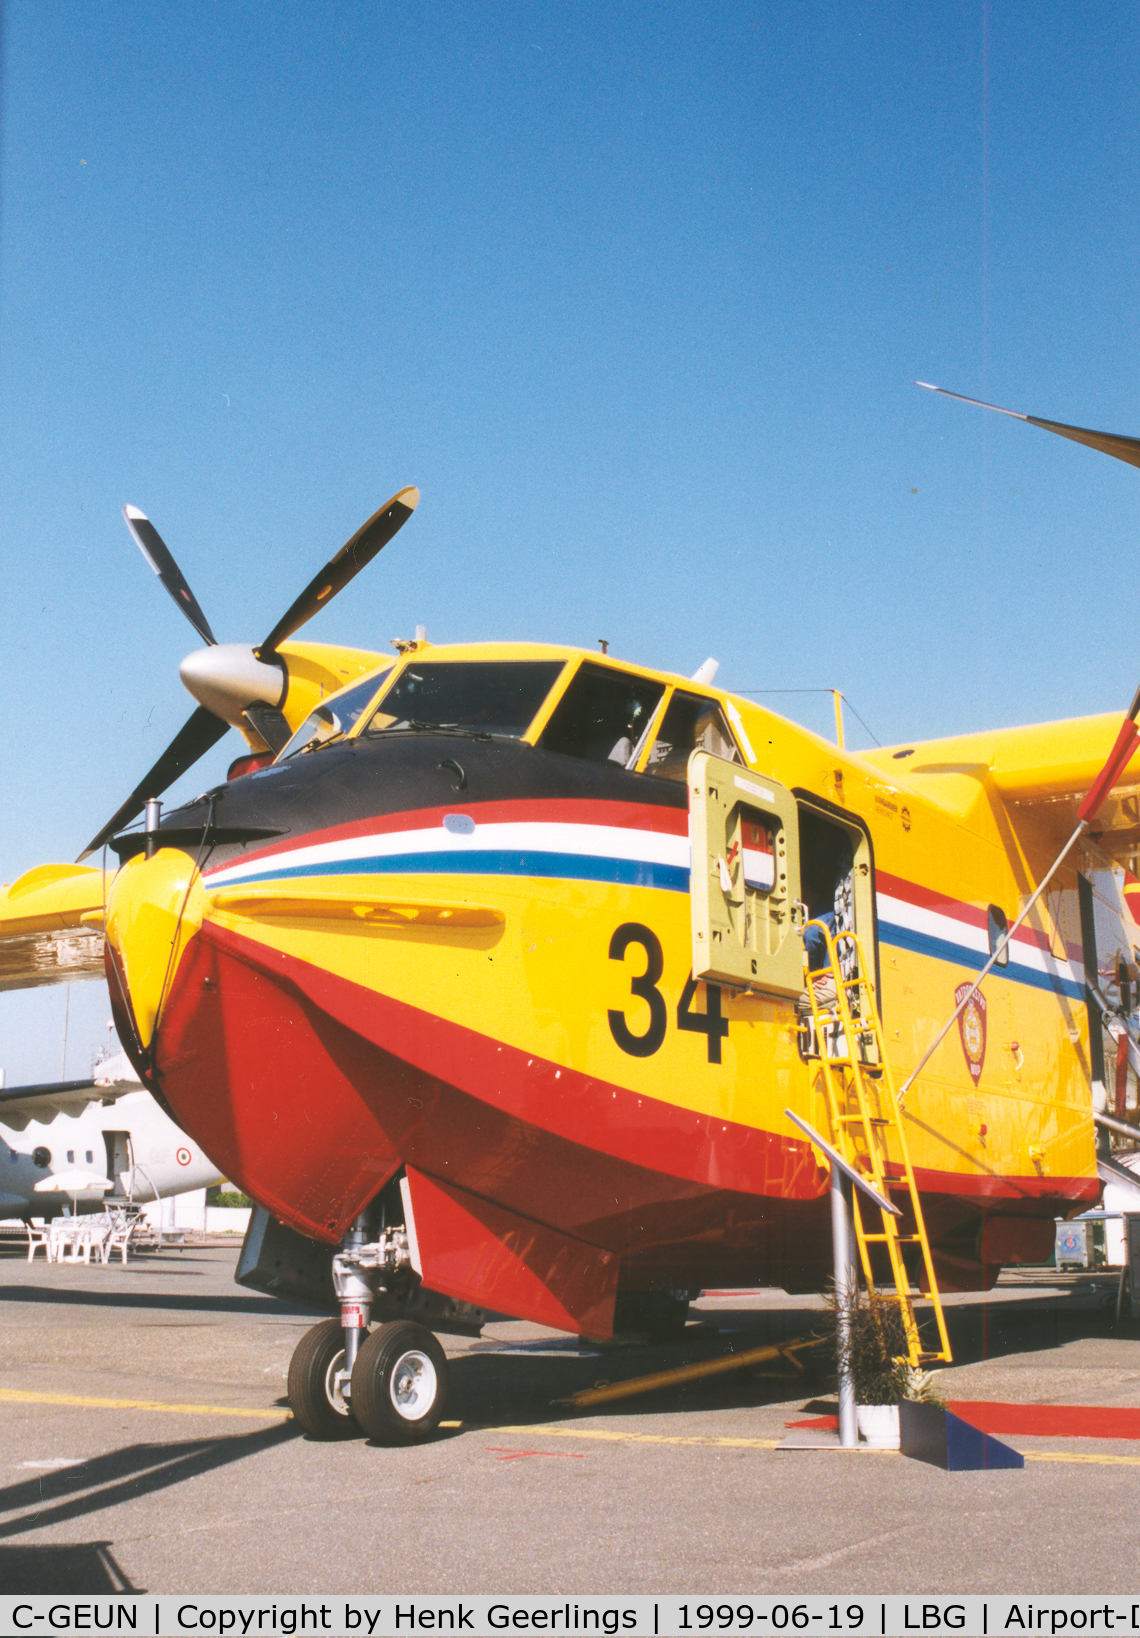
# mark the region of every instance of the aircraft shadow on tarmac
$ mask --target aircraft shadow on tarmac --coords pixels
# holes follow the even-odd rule
[[[263,1295],[239,1293],[229,1297],[212,1294],[193,1295],[141,1287],[133,1291],[110,1290],[94,1285],[73,1288],[27,1284],[0,1286],[0,1302],[15,1302],[31,1305],[94,1307],[102,1309],[129,1308],[161,1309],[182,1312],[209,1312],[221,1318],[243,1315],[281,1315],[312,1316],[312,1309]],[[162,1270],[163,1282],[169,1277],[169,1270]]]
[[[584,1414],[592,1416],[650,1414],[708,1408],[746,1407],[773,1400],[782,1402],[802,1391],[816,1390],[827,1377],[811,1364],[802,1372],[779,1361],[656,1390],[640,1396],[597,1405],[581,1411],[556,1402],[579,1391],[713,1359],[809,1332],[802,1313],[794,1315],[795,1325],[778,1323],[787,1317],[775,1313],[766,1327],[752,1326],[727,1333],[691,1324],[682,1340],[576,1352],[572,1339],[565,1339],[559,1351],[542,1347],[504,1348],[489,1342],[449,1359],[450,1389],[446,1416],[468,1423],[560,1422]],[[806,1316],[817,1323],[820,1315]]]
[[[982,1294],[960,1307],[946,1307],[955,1365],[963,1365],[1015,1355],[1049,1351],[1073,1342],[1094,1337],[1136,1341],[1138,1326],[1124,1314],[1118,1321],[1116,1314],[1118,1283],[1114,1277],[1097,1282],[1077,1283],[1059,1295],[1055,1290],[1035,1296],[1030,1288],[1012,1300],[987,1301]],[[921,1325],[922,1308],[916,1311]]]
[[[103,1512],[118,1505],[139,1500],[209,1472],[256,1455],[298,1437],[300,1431],[289,1422],[246,1433],[169,1442],[132,1444],[67,1468],[40,1473],[0,1489],[0,1537],[10,1538],[66,1524],[95,1512]],[[24,1545],[17,1549],[0,1548],[0,1586],[11,1587],[16,1580],[9,1554],[17,1555],[28,1551]],[[95,1591],[101,1588],[87,1586],[73,1590]],[[34,1591],[21,1582],[20,1591]],[[56,1584],[49,1590],[64,1590]]]
[[[0,1546],[0,1590],[26,1595],[102,1595],[120,1593],[143,1593],[148,1589],[135,1587],[119,1566],[107,1541],[98,1541],[71,1545],[35,1546]]]
[[[605,1382],[610,1384],[820,1332],[824,1315],[799,1309],[764,1313],[761,1325],[756,1310],[718,1310],[714,1325],[690,1325],[683,1338],[671,1343],[575,1353],[569,1338],[561,1347],[504,1348],[489,1342],[449,1359],[450,1389],[447,1416],[469,1424],[563,1421],[584,1414],[596,1417],[739,1408],[811,1398],[834,1385],[834,1367],[825,1348],[802,1354],[803,1372],[778,1361],[670,1386],[576,1410],[556,1401]],[[946,1310],[956,1366],[1050,1350],[1091,1336],[1135,1341],[1137,1325],[1115,1319],[1115,1290],[1091,1285],[1035,1296],[1028,1292],[1014,1300],[987,1301],[984,1295]],[[921,1325],[925,1308],[916,1310]]]

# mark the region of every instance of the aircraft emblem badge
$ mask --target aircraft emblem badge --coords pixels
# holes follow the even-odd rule
[[[986,999],[980,991],[975,994],[959,1016],[958,1023],[963,1050],[969,1072],[975,1087],[979,1082],[984,1062],[986,1047]],[[960,985],[955,992],[955,1004],[959,1007],[972,986],[968,981]]]

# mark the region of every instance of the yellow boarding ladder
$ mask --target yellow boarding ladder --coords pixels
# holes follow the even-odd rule
[[[896,1215],[881,1210],[881,1229],[867,1230],[863,1213],[875,1211],[859,1190],[853,1190],[855,1232],[868,1292],[900,1303],[911,1366],[938,1361],[949,1363],[952,1356],[919,1197],[901,1123],[893,1079],[884,1048],[873,984],[860,942],[854,932],[841,932],[834,937],[825,923],[809,922],[823,934],[829,966],[805,974],[829,1110],[833,1140],[842,1157],[884,1196],[904,1186],[908,1191],[915,1232],[900,1234]],[[940,1340],[939,1351],[924,1350],[915,1317],[902,1247],[919,1245]],[[896,1292],[876,1291],[871,1264],[871,1246],[886,1246]],[[836,1000],[820,1002],[813,982],[830,971],[835,986]],[[855,956],[855,978],[844,979],[837,947],[845,942]]]

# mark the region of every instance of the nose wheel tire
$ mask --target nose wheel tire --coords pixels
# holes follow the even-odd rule
[[[368,1437],[387,1445],[405,1445],[422,1440],[436,1428],[444,1409],[448,1384],[447,1360],[435,1336],[424,1327],[409,1321],[396,1321],[380,1326],[363,1342],[354,1365],[351,1381],[352,1415]]]
[[[294,1418],[302,1429],[312,1438],[327,1441],[359,1435],[360,1430],[346,1402],[336,1387],[336,1374],[344,1369],[344,1333],[339,1319],[329,1319],[315,1326],[305,1333],[295,1350],[290,1363],[287,1382],[287,1394]]]

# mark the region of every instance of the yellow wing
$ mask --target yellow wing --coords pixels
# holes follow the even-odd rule
[[[104,977],[103,905],[106,888],[102,869],[69,864],[50,864],[31,869],[9,886],[0,886],[0,991]]]
[[[1122,719],[1118,712],[981,732],[860,753],[864,759],[903,785],[916,789],[965,819],[976,803],[1000,798],[1012,815],[1020,812],[1060,840],[1072,833],[1079,804],[1101,771],[1113,747]],[[1091,828],[1103,846],[1124,863],[1140,846],[1140,753],[1136,754],[1096,814]]]

